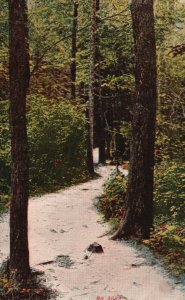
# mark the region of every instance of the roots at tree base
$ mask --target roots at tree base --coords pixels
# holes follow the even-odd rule
[[[133,239],[139,240],[144,239],[149,239],[150,237],[150,228],[146,228],[146,227],[139,223],[133,223],[129,220],[128,222],[128,216],[126,217],[124,217],[121,219],[119,227],[116,232],[112,235],[110,239],[113,240],[126,239],[124,240]]]

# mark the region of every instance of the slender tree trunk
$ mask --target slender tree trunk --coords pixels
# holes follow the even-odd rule
[[[77,44],[77,36],[78,18],[78,0],[74,0],[73,2],[74,4],[73,15],[73,19],[72,36],[72,41],[71,58],[71,67],[70,65],[71,73],[71,99],[74,100],[76,99],[76,62]]]
[[[100,65],[101,55],[99,47],[100,43],[100,41],[98,33],[98,29],[100,25],[100,19],[97,14],[99,12],[100,8],[100,0],[96,0],[96,27],[95,38],[96,42],[95,57],[95,72],[96,90],[96,94],[95,101],[97,101],[98,112],[99,136],[98,142],[99,152],[99,163],[105,164],[106,160],[105,140],[105,121],[104,114],[105,106],[105,102],[102,98],[102,93],[100,83],[101,79],[100,78],[100,73],[101,73],[100,69]]]
[[[111,135],[108,131],[106,134],[106,158],[110,160],[111,158],[112,160],[111,153]]]
[[[94,170],[93,153],[91,140],[90,129],[91,131],[90,127],[89,116],[89,111],[87,107],[86,113],[87,119],[86,117],[87,121],[86,131],[87,133],[86,137],[87,151],[87,156],[86,161],[87,169],[89,173],[89,174],[94,175]]]
[[[91,53],[90,58],[89,79],[89,93],[88,114],[88,127],[87,136],[88,134],[87,141],[88,146],[87,151],[87,153],[89,157],[93,158],[93,154],[94,136],[94,109],[95,97],[96,77],[96,69],[95,71],[96,65],[96,41],[97,21],[96,14],[97,10],[97,6],[99,2],[98,0],[92,0],[91,21],[91,46],[90,44],[91,50],[90,48]],[[91,174],[92,172],[92,168],[94,171],[94,167],[90,166],[92,167],[88,170],[90,171],[91,168]]]
[[[101,89],[99,94],[100,96],[98,100],[97,98],[99,110],[99,142],[98,140],[99,146],[99,163],[105,164],[106,162],[106,149],[105,144],[106,144],[105,140],[106,138],[105,129],[106,125],[105,122],[105,118],[104,114],[106,107],[106,103],[101,97]]]
[[[9,0],[9,62],[10,84],[10,116],[11,138],[11,155],[12,159],[11,176],[11,181],[12,191],[10,211],[10,277],[19,281],[26,280],[30,272],[29,260],[28,237],[28,181],[29,177],[28,158],[28,148],[26,122],[26,96],[29,83],[29,56],[28,33],[27,6],[27,0]]]
[[[99,163],[105,164],[106,162],[106,156],[105,139],[105,126],[103,117],[102,115],[100,124],[99,141]],[[103,106],[101,102],[101,112],[103,115]]]
[[[150,234],[150,229],[153,224],[153,182],[154,160],[155,121],[156,119],[156,52],[154,24],[153,5],[153,0],[132,0],[131,9],[135,47],[135,52],[136,68],[135,72],[136,84],[136,93],[133,111],[132,134],[131,157],[130,162],[128,188],[126,198],[125,213],[121,222],[120,227],[112,238],[113,239],[124,237],[128,238],[131,237],[148,238]]]
[[[92,147],[93,149],[93,143],[94,137],[93,139],[94,125],[94,106],[95,99],[96,75],[96,50],[97,52],[96,46],[97,48],[96,44],[97,40],[96,41],[97,35],[96,36],[97,26],[97,20],[96,16],[97,10],[97,0],[92,0],[92,4],[91,21],[91,46],[90,44],[91,50],[90,61],[89,80],[89,114],[90,132],[90,136]]]

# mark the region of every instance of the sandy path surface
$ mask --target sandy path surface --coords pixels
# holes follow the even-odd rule
[[[185,299],[185,295],[175,286],[170,285],[167,277],[161,272],[157,266],[153,266],[139,253],[124,243],[109,240],[107,236],[98,237],[106,232],[107,228],[105,224],[101,224],[100,219],[93,205],[95,200],[102,192],[102,185],[111,171],[112,167],[100,167],[97,172],[102,176],[100,178],[75,186],[69,188],[65,190],[35,198],[30,199],[29,210],[29,230],[30,252],[30,262],[32,267],[44,271],[46,275],[46,284],[57,290],[59,295],[57,299],[76,300],[111,300],[115,299],[142,300],[181,300]],[[8,252],[8,217],[5,216],[4,220],[0,224],[0,261],[6,257]],[[103,246],[104,254],[92,254],[89,259],[84,260],[85,250],[89,244],[95,241]],[[57,263],[53,262],[41,265],[41,263],[54,260],[56,256],[62,255],[69,256],[73,263],[69,269]]]

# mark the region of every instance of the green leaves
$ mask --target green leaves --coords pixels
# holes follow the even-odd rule
[[[28,116],[28,129],[31,161],[30,166],[31,185],[36,187],[39,186],[44,188],[48,186],[56,185],[61,186],[72,180],[76,177],[84,170],[85,154],[85,118],[82,112],[82,107],[74,107],[70,104],[65,102],[51,102],[44,98],[31,97],[30,102],[30,110]]]
[[[143,243],[151,248],[157,254],[161,256],[164,261],[168,269],[177,277],[184,275],[185,253],[184,248],[185,250],[185,230],[184,223],[176,223],[168,222],[161,225],[158,223],[155,224],[155,227],[151,235],[150,240],[144,240]]]
[[[30,156],[30,182],[31,192],[48,191],[55,189],[80,180],[84,180],[85,172],[85,160],[86,156],[85,139],[85,127],[86,121],[83,112],[83,107],[79,105],[75,107],[66,102],[57,102],[49,100],[43,97],[31,96],[29,100],[27,117],[28,123],[29,152]],[[1,192],[5,195],[9,193],[10,185],[10,141],[8,119],[8,103],[4,101],[5,102],[0,102],[0,140],[2,147],[0,154],[0,173],[1,171],[0,186]]]
[[[110,220],[113,218],[115,224],[115,219],[120,219],[123,214],[123,208],[125,200],[125,196],[127,185],[127,177],[123,174],[121,172],[117,173],[115,170],[110,176],[104,186],[104,193],[102,197],[98,200],[97,207],[98,209],[103,215],[106,220]]]
[[[185,225],[184,221],[185,201],[184,197],[185,193],[185,165],[180,162],[172,162],[166,161],[156,167],[155,174],[155,199],[154,203],[155,209],[155,218],[154,227],[151,231],[151,238],[148,240],[143,240],[142,243],[149,247],[164,260],[168,269],[177,277],[184,275],[185,267],[184,269],[185,259]],[[105,220],[109,221],[111,226],[115,230],[118,228],[120,219],[123,215],[126,190],[127,186],[127,177],[123,176],[115,171],[106,182],[104,186],[104,193],[97,203],[97,208],[103,215]]]
[[[157,215],[162,215],[168,218],[169,217],[175,220],[183,220],[184,216],[185,206],[185,165],[181,162],[164,162],[156,168],[155,175],[155,211]]]

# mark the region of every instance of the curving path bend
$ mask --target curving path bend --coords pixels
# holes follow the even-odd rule
[[[109,166],[103,166],[98,168],[98,173],[102,176],[97,179],[54,193],[35,198],[30,199],[29,210],[29,226],[30,262],[32,267],[44,271],[46,275],[46,284],[50,286],[58,291],[58,299],[73,300],[119,300],[123,299],[134,300],[185,300],[185,294],[178,289],[178,285],[171,285],[166,275],[156,266],[152,266],[145,257],[126,244],[109,240],[107,236],[99,237],[107,231],[107,225],[103,224],[94,207],[94,202],[97,196],[101,195],[103,184],[113,168]],[[8,255],[8,216],[5,216],[0,224],[0,262]],[[103,246],[104,254],[93,254],[86,260],[84,259],[85,251],[88,245],[95,241]],[[68,263],[72,260],[73,264],[68,268],[63,267],[58,263],[53,261],[56,256],[67,255]]]

